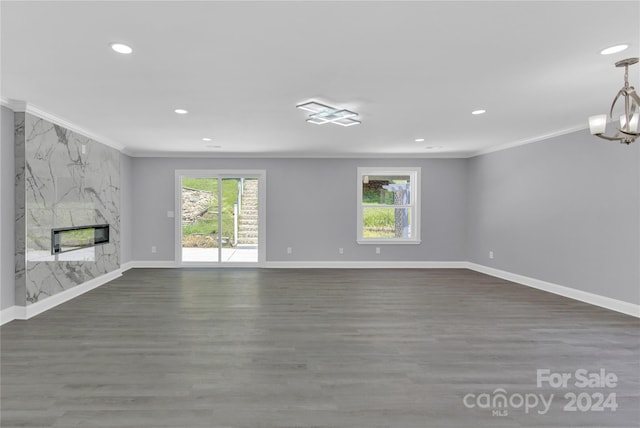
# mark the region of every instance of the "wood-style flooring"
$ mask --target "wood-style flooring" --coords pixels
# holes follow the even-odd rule
[[[114,281],[27,321],[14,321],[1,328],[1,427],[362,427],[640,427],[640,320],[467,270],[239,269],[133,269]],[[618,378],[615,387],[576,388],[574,373],[581,368],[591,373],[613,373]],[[564,411],[570,393],[580,396],[582,408],[614,392],[618,409]],[[573,375],[566,387],[536,386],[538,368]],[[548,412],[540,415],[541,405],[526,412],[518,398],[549,397],[554,394]],[[486,399],[502,393],[512,401],[503,407],[477,407]]]

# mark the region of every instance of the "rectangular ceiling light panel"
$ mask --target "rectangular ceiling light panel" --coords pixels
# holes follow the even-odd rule
[[[350,126],[360,124],[360,121],[353,119],[358,116],[358,113],[345,109],[339,109],[313,101],[297,105],[297,108],[312,112],[308,117],[307,122],[317,124],[334,123],[343,126]]]
[[[298,105],[297,104],[297,108],[315,113],[316,113],[327,110],[333,110],[333,108],[329,106],[313,101],[305,103]]]

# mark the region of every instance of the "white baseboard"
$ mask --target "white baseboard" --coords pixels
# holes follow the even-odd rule
[[[172,261],[134,261],[127,263],[128,269],[135,268],[181,268],[198,267],[221,268],[226,266],[231,267],[272,268],[334,268],[357,269],[374,269],[378,268],[389,269],[395,268],[406,269],[412,268],[421,269],[444,268],[458,269],[459,268],[467,268],[467,262],[447,261],[337,261],[269,261],[258,264],[237,264],[229,265],[221,264],[219,265],[191,263],[185,266]]]
[[[127,263],[128,266],[131,266],[127,269],[136,268],[177,268],[181,267],[174,261],[171,260],[167,261],[132,261]]]
[[[640,318],[640,305],[635,304],[572,288],[517,274],[469,262],[468,261],[467,268],[472,270],[492,276],[562,296],[587,303],[632,316]]]
[[[444,261],[422,262],[383,261],[379,262],[367,261],[298,261],[294,262],[282,261],[271,261],[259,266],[263,268],[297,268],[301,269],[318,268],[375,269],[469,269],[495,277],[601,307],[632,316],[640,318],[640,305],[630,303],[517,274],[469,262]],[[123,264],[119,269],[33,304],[25,307],[19,306],[13,306],[0,311],[0,326],[16,319],[21,320],[29,319],[47,310],[59,305],[121,276],[123,272],[133,268],[176,268],[181,267],[173,261],[133,261]]]
[[[135,262],[131,261],[126,263],[121,264],[120,269],[121,273],[123,273],[131,269],[136,267],[135,264]]]
[[[7,323],[16,319],[21,319],[20,316],[24,311],[24,307],[15,306],[11,306],[0,311],[0,325],[3,325]]]
[[[466,268],[466,262],[444,261],[349,261],[271,261],[266,263],[261,267],[268,268],[297,268],[301,269],[308,268],[365,269],[445,269],[455,269]]]
[[[48,310],[96,288],[117,278],[122,276],[122,269],[118,269],[74,287],[32,304],[25,306],[13,306],[2,311],[0,317],[2,322],[0,325],[7,323],[14,320],[27,320],[36,316]]]

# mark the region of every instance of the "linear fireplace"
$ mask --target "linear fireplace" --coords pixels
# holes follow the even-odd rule
[[[105,244],[109,242],[109,224],[98,224],[100,225],[80,226],[76,227],[56,228],[51,230],[51,254],[58,254],[80,249]]]

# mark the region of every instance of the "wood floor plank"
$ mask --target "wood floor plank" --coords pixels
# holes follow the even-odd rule
[[[640,419],[640,320],[467,270],[431,269],[353,269],[132,269],[118,279],[27,321],[15,321],[1,327],[1,426],[102,427],[364,427],[638,427]],[[491,394],[501,388],[509,395],[555,395],[545,415],[512,406],[503,416],[492,415],[492,408],[468,408],[463,401],[468,394]],[[545,368],[558,373],[603,369],[618,376],[616,388],[536,387],[536,370]],[[616,393],[617,411],[564,411],[566,393]]]

